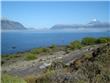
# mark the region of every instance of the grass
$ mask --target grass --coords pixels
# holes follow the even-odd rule
[[[27,76],[24,78],[27,83],[36,83],[36,78],[37,80],[36,76],[32,75],[28,75],[30,76]]]
[[[25,80],[16,76],[12,76],[7,74],[3,74],[1,78],[1,83],[27,83]]]
[[[16,54],[9,54],[7,55],[3,55],[2,58],[11,59],[13,59],[17,57]]]
[[[25,60],[32,60],[37,59],[37,54],[36,54],[29,53],[25,54]]]
[[[85,53],[84,56],[83,56],[85,60],[88,60],[92,58],[92,54],[89,53]]]
[[[31,52],[31,53],[36,54],[45,53],[49,51],[49,49],[47,48],[34,48],[36,49],[32,49]]]
[[[53,70],[48,70],[48,71],[38,76],[30,75],[31,76],[26,76],[25,79],[27,83],[52,83],[52,80],[50,78],[54,75],[55,71]]]

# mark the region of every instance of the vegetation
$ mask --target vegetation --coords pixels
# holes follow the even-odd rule
[[[29,83],[53,83],[51,79],[49,78],[53,76],[52,75],[56,74],[55,73],[54,69],[53,71],[48,71],[45,73],[41,75],[36,77],[37,76],[29,76],[25,78],[26,82]]]
[[[37,80],[36,76],[32,75],[28,75],[30,76],[27,76],[24,78],[27,83],[36,83],[36,78]]]
[[[36,54],[28,53],[26,53],[25,58],[27,60],[33,60],[37,58]]]
[[[3,55],[2,58],[7,58],[8,59],[12,58],[11,59],[19,57],[15,55],[17,54],[8,54],[10,55],[6,54],[8,55]]]
[[[12,76],[7,74],[3,74],[1,79],[1,83],[28,83],[26,81],[21,78],[20,78],[16,76]]]
[[[104,43],[109,43],[110,42],[110,38],[108,37],[104,37],[96,38],[90,37],[86,37],[82,39],[81,42],[77,40],[70,43],[67,47],[65,51],[68,53],[70,50],[80,49],[84,46],[88,45],[92,45]]]
[[[96,38],[90,37],[85,37],[87,38],[83,38],[81,42],[83,45],[92,45],[96,43]]]
[[[31,53],[35,54],[39,54],[44,52],[48,52],[48,49],[46,48],[38,48],[36,49],[37,48],[33,49],[32,48]]]
[[[88,53],[85,53],[83,57],[84,57],[84,60],[88,60],[92,58],[92,54]]]
[[[72,63],[68,66],[63,66],[65,65],[61,62],[57,62],[51,63],[53,64],[49,67],[47,69],[44,73],[39,76],[34,77],[34,82],[31,81],[33,81],[31,77],[31,80],[29,80],[29,77],[27,82],[30,83],[51,83],[49,82],[54,83],[110,83],[110,69],[109,71],[110,65],[110,44],[107,45],[99,48],[97,48],[97,49],[92,52],[94,53],[85,53],[81,58],[77,59]]]
[[[90,37],[86,37],[82,39],[81,42],[76,40],[76,41],[71,42],[71,43],[66,47],[70,49],[66,50],[68,53],[68,50],[70,50],[73,49],[71,50],[78,49],[79,49],[86,45],[92,45],[104,43],[109,43],[110,42],[110,38],[108,37],[104,37],[96,38]]]
[[[48,48],[53,49],[57,48],[56,47],[56,45],[52,45]]]
[[[74,41],[70,43],[69,48],[74,50],[75,49],[80,49],[82,46],[80,42],[81,41]]]
[[[110,42],[110,38],[106,37],[100,37],[102,38],[98,38],[96,41],[96,43],[100,44],[101,43],[106,43]]]
[[[103,37],[97,38],[89,37],[85,37],[87,38],[83,38],[81,42],[83,45],[90,45],[103,43],[109,43],[110,42],[110,38],[108,37]]]

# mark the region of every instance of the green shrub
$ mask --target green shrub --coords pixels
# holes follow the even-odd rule
[[[35,54],[29,53],[28,52],[25,56],[25,59],[28,60],[33,60],[37,58]]]
[[[104,37],[100,37],[102,38],[98,38],[96,41],[96,43],[106,43],[110,42],[110,38]]]
[[[90,37],[85,37],[87,38],[83,38],[81,42],[83,45],[92,45],[96,43],[96,38]]]
[[[80,42],[81,41],[74,41],[70,43],[69,48],[72,49],[80,49],[82,46]]]

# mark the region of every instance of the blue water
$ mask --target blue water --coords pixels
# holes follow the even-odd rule
[[[80,39],[86,37],[103,37],[110,36],[110,32],[88,32],[84,33],[83,31],[82,33],[80,32],[81,33],[75,32],[44,32],[42,33],[29,31],[25,32],[21,31],[23,32],[2,32],[1,35],[1,41],[2,39],[1,43],[2,49],[1,53],[3,54],[7,54],[12,53],[20,52],[32,49],[32,48],[41,47],[45,47],[49,46],[53,44],[60,45],[66,45],[75,40]],[[13,46],[17,48],[14,49],[12,48]]]

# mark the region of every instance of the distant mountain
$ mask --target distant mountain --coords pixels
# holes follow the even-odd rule
[[[1,30],[26,30],[26,29],[21,23],[9,20],[5,19],[1,19]]]
[[[59,24],[58,25],[54,25],[51,29],[71,29],[76,28],[85,27],[82,25],[76,25],[78,24],[71,25]]]
[[[83,28],[110,28],[110,23],[101,22],[96,20],[94,20],[90,22],[87,24],[82,25],[84,24],[77,24],[69,25],[61,24],[55,25],[50,29],[54,30],[55,28],[55,30],[59,29],[57,30],[66,29],[70,29]]]
[[[97,21],[98,20],[94,20],[85,25],[85,27],[92,28],[101,28],[110,27],[110,23]]]

